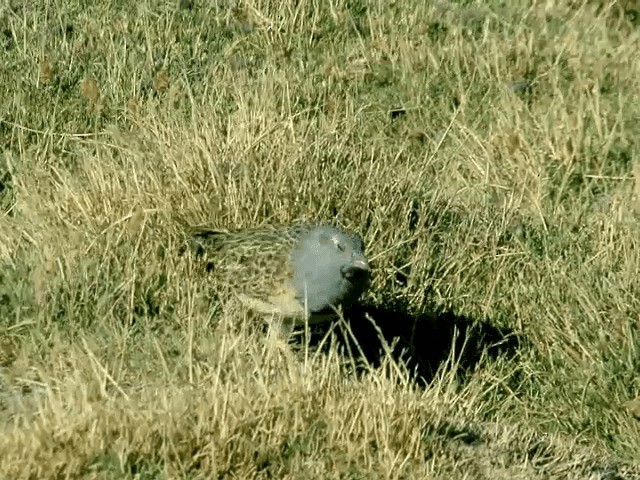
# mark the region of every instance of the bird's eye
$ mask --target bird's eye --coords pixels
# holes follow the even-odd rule
[[[343,243],[338,240],[336,240],[336,245],[337,249],[341,252],[343,252],[345,251],[345,247],[344,243]]]

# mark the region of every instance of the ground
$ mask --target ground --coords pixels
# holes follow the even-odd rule
[[[7,0],[0,13],[0,478],[164,478],[639,479],[640,285],[640,27],[638,2],[438,1],[199,1],[44,2]],[[273,348],[251,314],[211,291],[196,265],[179,253],[184,223],[236,228],[301,220],[333,221],[362,234],[375,271],[370,291],[342,323],[292,344],[291,351]]]

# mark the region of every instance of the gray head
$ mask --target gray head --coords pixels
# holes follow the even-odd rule
[[[305,303],[311,313],[320,312],[333,306],[352,304],[367,288],[371,268],[364,254],[363,240],[359,235],[345,232],[329,226],[317,226],[302,236],[292,252],[293,282],[297,297],[301,303]]]

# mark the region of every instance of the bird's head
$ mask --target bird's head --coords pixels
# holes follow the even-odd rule
[[[300,301],[305,303],[311,312],[321,311],[334,306],[353,303],[367,288],[369,283],[371,268],[365,255],[362,238],[358,234],[346,232],[336,228],[324,225],[315,227],[301,237],[292,254],[293,283]]]

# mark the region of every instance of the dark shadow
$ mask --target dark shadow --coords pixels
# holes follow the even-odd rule
[[[486,321],[475,320],[449,311],[430,311],[414,314],[400,301],[393,305],[377,306],[369,305],[357,306],[344,313],[351,332],[347,332],[345,328],[336,328],[336,339],[341,350],[359,360],[361,364],[369,364],[375,368],[380,365],[385,355],[385,343],[391,349],[390,354],[394,360],[402,360],[408,368],[413,379],[423,384],[429,383],[434,377],[439,368],[448,362],[455,362],[458,373],[470,372],[477,366],[483,355],[493,359],[503,355],[514,356],[520,346],[520,338],[512,331],[497,328]],[[310,336],[310,347],[318,346],[331,326],[320,326],[313,329]]]

